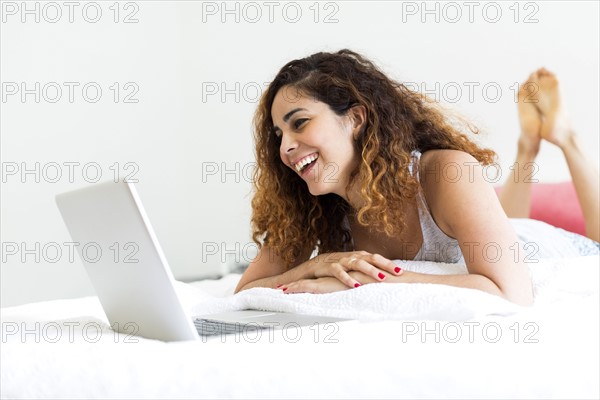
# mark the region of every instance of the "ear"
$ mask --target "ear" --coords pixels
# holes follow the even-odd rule
[[[359,134],[361,133],[366,123],[366,118],[367,114],[366,109],[363,105],[355,105],[349,109],[347,114],[352,122],[352,134],[355,140],[357,139]]]

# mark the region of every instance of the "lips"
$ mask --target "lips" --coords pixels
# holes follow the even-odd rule
[[[301,158],[292,164],[293,168],[297,171],[295,172],[301,172],[304,167],[318,159],[319,156],[318,153],[313,153],[308,155]]]
[[[317,168],[317,161],[313,162],[304,167],[299,173],[303,179],[307,179],[313,169]]]

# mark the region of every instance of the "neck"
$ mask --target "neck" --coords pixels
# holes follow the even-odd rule
[[[342,191],[342,193],[336,193],[341,197],[350,205],[353,210],[357,210],[363,207],[367,204],[367,201],[361,198],[359,190],[361,186],[359,182],[356,182],[346,190]]]

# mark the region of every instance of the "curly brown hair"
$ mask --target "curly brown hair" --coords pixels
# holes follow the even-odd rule
[[[350,231],[344,220],[348,213],[356,213],[358,223],[389,235],[400,232],[404,229],[403,214],[405,203],[416,195],[419,184],[408,169],[412,152],[416,150],[422,153],[432,149],[450,149],[464,151],[486,166],[494,161],[495,154],[492,150],[480,148],[460,129],[466,128],[473,133],[480,133],[477,129],[460,117],[442,111],[439,105],[421,93],[409,90],[406,86],[389,78],[370,61],[356,52],[346,49],[334,53],[320,52],[305,58],[291,61],[283,66],[262,96],[254,118],[257,167],[254,172],[254,196],[252,200],[252,238],[259,247],[269,246],[291,267],[310,255],[315,248],[319,254],[337,251],[353,251]],[[365,205],[356,211],[341,197],[335,194],[316,196],[310,194],[304,181],[280,160],[281,140],[274,132],[271,110],[276,93],[284,86],[294,88],[303,94],[325,103],[339,116],[344,116],[353,105],[363,105],[366,110],[366,119],[363,129],[355,141],[355,149],[361,157],[360,163],[350,175],[349,187],[355,182],[360,182],[359,193]]]

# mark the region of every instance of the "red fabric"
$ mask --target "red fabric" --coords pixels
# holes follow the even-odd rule
[[[553,183],[538,183],[532,184],[532,194],[530,214],[530,218],[542,221],[574,233],[585,235],[585,224],[582,210],[579,203],[573,183],[569,182]],[[502,188],[495,188],[498,194]]]

